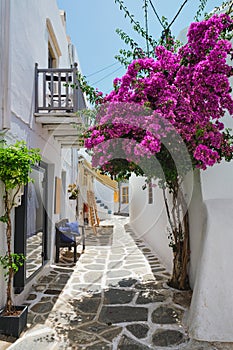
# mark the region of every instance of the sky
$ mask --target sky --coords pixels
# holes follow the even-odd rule
[[[142,47],[145,48],[145,43],[133,30],[131,25],[129,19],[124,17],[124,12],[119,10],[119,5],[113,0],[57,0],[58,7],[66,11],[67,25],[67,33],[71,38],[72,43],[76,46],[82,73],[86,78],[89,84],[106,94],[112,90],[112,82],[115,77],[121,77],[125,72],[125,68],[113,57],[119,53],[119,50],[125,47],[123,42],[116,33],[116,29],[119,28],[123,30],[136,41],[141,43]],[[188,26],[193,21],[199,5],[200,0],[188,0],[177,18],[171,28],[173,35],[177,36],[181,30]],[[170,24],[178,11],[184,0],[151,0],[159,17],[165,16]],[[142,8],[145,0],[124,0],[124,3],[134,18],[144,26],[144,11]],[[148,9],[149,32],[156,40],[161,36],[162,28],[150,5]],[[205,12],[210,12],[215,6],[219,6],[223,0],[208,0]]]

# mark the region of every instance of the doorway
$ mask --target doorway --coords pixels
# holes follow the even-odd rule
[[[28,281],[41,269],[47,259],[47,215],[46,211],[47,205],[47,167],[45,163],[41,163],[40,166],[33,167],[30,176],[33,180],[25,188],[21,206],[15,209],[15,238],[14,243],[15,249],[15,253],[22,253],[27,257],[24,265],[15,276],[14,286],[15,286],[19,293]]]

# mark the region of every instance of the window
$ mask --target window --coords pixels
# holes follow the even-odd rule
[[[57,60],[55,55],[51,47],[50,42],[48,44],[48,68],[56,68],[57,66]]]
[[[153,189],[152,182],[149,182],[148,185],[148,204],[153,204]]]
[[[115,203],[119,201],[119,192],[118,191],[114,191],[114,201]]]
[[[46,22],[48,34],[48,68],[57,68],[59,65],[59,58],[61,55],[61,51],[59,47],[57,39],[51,22],[50,19],[47,18]]]
[[[124,204],[128,204],[129,202],[129,198],[128,187],[122,187],[122,203]]]
[[[48,68],[55,68],[59,67],[59,58],[61,55],[61,51],[59,47],[58,42],[51,22],[47,17],[46,22],[48,34]],[[58,84],[57,82],[53,82],[53,86],[51,86],[51,82],[49,82],[48,85],[49,91],[53,94],[57,94],[58,92]]]

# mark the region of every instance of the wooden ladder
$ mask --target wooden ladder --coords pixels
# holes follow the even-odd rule
[[[97,236],[97,231],[96,227],[99,227],[100,220],[98,216],[97,208],[95,199],[94,194],[95,193],[89,190],[90,191],[87,191],[87,198],[89,211],[89,215],[90,223],[93,229],[93,231]]]

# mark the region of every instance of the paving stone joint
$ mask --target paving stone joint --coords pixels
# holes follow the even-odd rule
[[[28,322],[27,329],[18,340],[0,335],[0,349],[2,344],[5,349],[11,345],[12,350],[16,349],[31,350],[36,343],[41,345],[41,349],[48,350],[159,350],[233,350],[233,344],[222,344],[201,342],[189,339],[184,322],[184,316],[187,312],[191,299],[191,291],[181,292],[170,288],[167,284],[170,275],[151,250],[140,237],[136,237],[132,229],[128,224],[129,218],[117,216],[110,220],[103,223],[102,227],[98,228],[98,236],[94,235],[91,229],[87,230],[86,250],[84,254],[79,253],[79,258],[76,264],[73,263],[73,255],[64,249],[58,264],[51,267],[48,275],[38,279],[25,302],[29,307]],[[40,327],[40,336],[35,332]],[[47,329],[51,330],[49,335]]]

